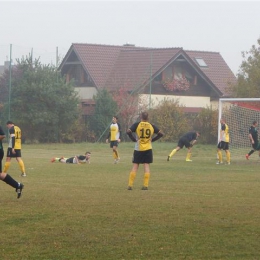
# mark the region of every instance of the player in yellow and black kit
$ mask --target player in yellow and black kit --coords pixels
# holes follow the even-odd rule
[[[2,146],[2,141],[5,137],[5,134],[1,126],[0,127],[0,180],[4,181],[7,184],[11,186],[16,189],[17,194],[17,198],[20,198],[22,194],[22,190],[23,190],[24,186],[23,184],[18,182],[15,180],[8,174],[4,172],[2,172],[2,160],[4,155],[3,144]]]
[[[149,164],[153,162],[153,157],[152,146],[151,142],[153,142],[157,140],[163,136],[163,133],[154,125],[148,122],[148,112],[141,112],[141,122],[134,123],[127,131],[127,134],[134,143],[135,141],[135,147],[133,157],[133,166],[129,176],[128,190],[132,190],[135,177],[140,164],[144,164],[144,181],[143,185],[142,190],[148,190],[148,186],[150,177],[150,166]],[[154,138],[153,137],[154,134],[158,134]],[[135,136],[132,134],[135,133]]]
[[[118,163],[120,159],[118,151],[118,146],[121,140],[120,138],[121,132],[121,127],[119,123],[118,122],[118,117],[116,116],[115,115],[112,119],[112,123],[110,126],[110,131],[107,137],[106,142],[107,144],[110,138],[110,148],[114,149],[113,150],[113,154],[114,162],[116,164]]]
[[[22,135],[21,130],[17,125],[16,127],[12,121],[7,121],[7,127],[9,130],[9,144],[6,157],[6,162],[4,168],[4,172],[7,172],[10,166],[11,162],[11,158],[16,158],[21,170],[21,176],[24,177],[26,176],[24,163],[22,159],[21,158],[21,141]]]
[[[229,143],[230,139],[229,132],[229,128],[224,119],[222,119],[224,118],[220,119],[221,126],[220,133],[220,137],[219,142],[217,148],[218,148],[217,152],[218,156],[218,162],[215,164],[223,164],[222,154],[221,150],[224,150],[226,154],[226,160],[227,164],[230,164],[231,158],[229,148]]]

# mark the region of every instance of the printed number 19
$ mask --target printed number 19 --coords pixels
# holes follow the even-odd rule
[[[146,131],[143,127],[142,129],[140,129],[141,134],[140,138],[150,138],[151,137],[151,133],[150,129],[146,129]]]

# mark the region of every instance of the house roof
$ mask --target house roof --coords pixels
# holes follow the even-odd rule
[[[212,52],[184,50],[181,48],[159,48],[137,47],[133,45],[113,46],[115,45],[85,44],[73,43],[62,62],[60,68],[65,64],[72,52],[76,54],[78,60],[91,77],[97,89],[106,87],[112,90],[122,86],[132,91],[134,90],[138,91],[141,87],[146,85],[164,69],[180,56],[185,59],[197,72],[203,79],[207,81],[220,97],[228,96],[228,83],[234,83],[237,79],[222,57],[219,52]],[[202,67],[196,62],[196,58],[202,58],[207,65],[206,67]]]
[[[169,49],[159,49],[131,50],[121,51],[121,52],[109,77],[108,78],[105,86],[112,90],[118,86],[122,86],[131,90],[138,90],[139,86],[144,86],[148,83],[152,76],[153,77],[157,74],[159,70],[166,66],[169,62],[182,48],[171,48]]]
[[[199,67],[200,69],[215,86],[220,90],[224,97],[225,96],[230,95],[228,85],[230,83],[233,83],[232,84],[236,82],[236,77],[223,58],[218,52],[193,51],[185,51],[190,58],[195,62],[195,58],[201,58],[205,61],[208,66],[206,67]]]
[[[117,46],[109,45],[89,44],[85,44],[75,43],[71,45],[71,46],[60,66],[61,68],[65,64],[71,53],[74,51],[78,58],[81,62],[84,68],[90,75],[97,88],[103,88],[107,79],[110,74],[119,55],[121,51],[126,50],[136,49],[137,47],[131,45],[129,46]]]

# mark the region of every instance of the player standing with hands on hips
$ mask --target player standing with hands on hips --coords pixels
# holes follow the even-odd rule
[[[129,177],[128,186],[128,190],[132,190],[135,177],[140,164],[144,164],[144,180],[142,190],[148,190],[148,186],[150,177],[150,165],[153,161],[153,156],[152,145],[151,143],[161,138],[163,134],[156,126],[148,122],[148,112],[141,112],[141,122],[134,123],[127,131],[127,134],[132,141],[135,142],[135,146],[133,156],[133,161],[132,159],[133,166],[130,173]],[[154,137],[153,136],[154,134],[158,134]],[[135,133],[135,136],[132,134]]]

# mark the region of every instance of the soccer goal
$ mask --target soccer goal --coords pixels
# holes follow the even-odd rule
[[[219,101],[219,119],[224,118],[226,122],[229,127],[230,137],[230,144],[231,160],[245,160],[245,155],[249,152],[252,147],[248,136],[249,132],[249,128],[252,124],[255,119],[260,127],[260,98],[220,98]],[[257,151],[250,158],[250,160],[260,160]],[[220,122],[218,122],[218,139],[219,141],[221,125]],[[259,133],[260,136],[260,130]]]

